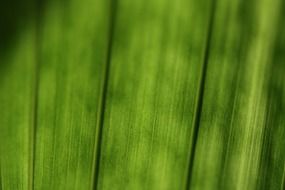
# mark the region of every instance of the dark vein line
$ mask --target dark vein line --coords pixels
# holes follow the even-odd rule
[[[2,159],[0,159],[0,190],[2,190],[2,172],[1,165]]]
[[[107,50],[106,61],[104,70],[104,74],[102,84],[101,95],[99,105],[99,109],[100,109],[98,113],[99,116],[97,122],[97,130],[96,134],[94,155],[93,172],[93,181],[92,188],[90,188],[95,190],[98,189],[99,172],[100,166],[101,150],[102,140],[102,136],[104,121],[105,110],[107,95],[108,84],[109,78],[110,66],[113,41],[114,30],[116,11],[117,4],[116,0],[110,0],[109,17],[109,22]]]
[[[31,131],[31,140],[30,145],[32,150],[31,151],[30,160],[31,158],[30,165],[30,173],[29,188],[27,189],[33,190],[34,188],[35,169],[35,165],[36,145],[36,138],[38,110],[38,100],[39,82],[40,62],[40,20],[42,12],[42,8],[43,8],[41,0],[35,0],[35,10],[34,10],[36,18],[35,21],[35,67],[34,71],[35,73],[34,80],[35,80],[34,84],[33,113],[33,121]]]
[[[284,163],[284,168],[282,178],[281,186],[281,190],[285,190],[285,165]]]
[[[197,97],[195,112],[195,118],[194,116],[192,135],[190,146],[190,153],[188,163],[188,168],[186,177],[186,190],[189,190],[191,185],[192,177],[194,162],[194,157],[196,150],[196,146],[198,137],[199,129],[201,118],[202,109],[204,94],[205,82],[207,69],[208,65],[210,48],[211,42],[213,25],[214,19],[214,15],[216,3],[216,0],[212,0],[211,2],[209,23],[208,26],[208,30],[206,39],[206,43],[203,62],[201,70],[200,80],[198,92]]]

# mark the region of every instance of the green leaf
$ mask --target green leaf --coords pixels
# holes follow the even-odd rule
[[[35,107],[36,65],[36,58],[35,54],[36,50],[35,41],[35,22],[33,20],[21,25],[22,29],[21,33],[15,40],[18,42],[12,45],[7,53],[1,52],[0,55],[0,111],[0,142],[1,146],[0,153],[0,162],[1,176],[0,183],[3,190],[9,189],[13,190],[22,189],[27,190],[31,185],[30,180],[32,175],[33,151],[33,142],[34,114]]]
[[[216,7],[210,55],[206,77],[205,92],[199,130],[198,140],[196,148],[194,164],[190,189],[280,189],[283,180],[282,176],[285,158],[285,148],[283,139],[285,139],[284,116],[284,92],[284,64],[275,58],[275,53],[284,50],[284,42],[278,31],[284,31],[281,27],[281,12],[282,2],[278,0],[269,1],[265,0],[259,1],[254,0],[248,1],[235,1],[219,0]],[[275,43],[283,43],[282,47],[275,47]]]
[[[285,1],[281,0],[119,0],[61,0],[55,1],[16,0],[0,4],[0,190],[69,190],[108,189],[137,190],[141,189],[158,190],[185,190],[189,189],[206,190],[281,190],[285,188],[285,27]]]
[[[99,183],[99,189],[183,189],[186,183],[189,152],[190,148],[192,127],[195,113],[195,106],[199,88],[205,49],[208,31],[210,2],[206,1],[193,1],[183,0],[171,1],[156,0],[139,1],[126,0],[117,2],[117,10],[111,56],[109,80],[102,141]]]
[[[92,176],[94,171],[94,148],[96,140],[97,123],[98,117],[100,96],[102,85],[104,66],[106,62],[106,58],[108,35],[108,5],[107,1],[99,0],[86,0],[82,2],[77,0],[65,1],[62,0],[55,2],[42,13],[43,21],[40,25],[39,30],[40,41],[39,54],[39,81],[36,136],[36,145],[34,183],[34,189],[88,189],[92,186],[93,182]]]

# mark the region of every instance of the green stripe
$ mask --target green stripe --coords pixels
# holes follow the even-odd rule
[[[48,4],[43,14],[42,23],[40,27],[41,44],[40,49],[40,56],[38,106],[36,136],[35,175],[34,189],[55,189],[89,189],[93,183],[92,180],[94,153],[94,146],[97,127],[97,120],[99,99],[101,91],[102,75],[106,58],[108,19],[108,8],[106,0],[88,0],[80,1],[76,0],[66,1],[62,0]]]
[[[272,153],[265,153],[267,144],[272,140],[284,138],[284,124],[269,124],[277,119],[278,115],[268,116],[273,110],[268,96],[271,92],[268,83],[271,75],[275,75],[275,72],[270,72],[275,67],[273,63],[274,45],[277,35],[281,1],[277,0],[271,1],[267,0],[257,1],[253,0],[249,1],[238,0],[232,1],[218,0],[213,31],[213,39],[211,45],[211,51],[203,100],[202,116],[194,163],[193,182],[189,189],[280,189],[282,170],[266,170],[268,178],[261,179],[260,173],[261,167],[269,167],[276,164],[280,167],[284,162],[284,156],[279,153],[277,160],[264,165],[263,159]],[[269,130],[273,127],[280,130],[279,137],[271,138]],[[285,151],[279,143],[274,143],[276,153]],[[259,183],[276,184],[278,188],[271,186],[259,185]],[[280,99],[274,98],[273,100],[284,106]]]
[[[0,151],[1,171],[1,188],[5,190],[8,189],[23,190],[27,190],[29,185],[29,177],[32,173],[31,163],[32,161],[32,153],[31,155],[33,137],[31,133],[33,126],[34,115],[35,79],[36,58],[35,53],[36,48],[35,27],[35,22],[33,19],[19,18],[19,23],[18,27],[21,28],[21,32],[14,36],[7,36],[15,43],[9,44],[9,50],[6,51],[2,48],[0,54],[0,64],[1,68],[0,73],[0,124],[0,141],[1,147]],[[34,12],[30,9],[29,15]]]
[[[206,1],[193,1],[183,0],[171,1],[159,0],[155,1],[151,0],[143,1],[122,0],[118,2],[114,33],[107,100],[104,126],[103,130],[102,153],[100,165],[99,189],[182,189],[186,181],[188,155],[190,148],[192,126],[195,109],[195,103],[205,48],[208,25],[210,3]]]

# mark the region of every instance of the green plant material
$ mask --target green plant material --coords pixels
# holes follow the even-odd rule
[[[60,0],[46,8],[42,15],[42,23],[39,27],[40,44],[39,51],[39,82],[37,115],[35,167],[34,180],[34,188],[37,189],[57,190],[66,189],[70,190],[75,189],[90,189],[93,182],[92,176],[94,166],[94,146],[96,134],[99,108],[99,104],[106,58],[108,35],[108,25],[109,21],[108,17],[109,7],[108,2],[104,0],[82,0],[84,1],[72,0],[68,1]]]
[[[285,0],[111,0],[60,0],[54,1],[14,0],[15,7],[4,7],[12,3],[2,3],[0,9],[0,190],[86,190],[90,189],[117,190],[185,190],[283,190],[285,186],[285,27]]]
[[[285,157],[285,125],[284,110],[285,106],[284,47],[284,27],[281,23],[284,16],[283,2],[279,0],[264,0],[260,1],[254,0],[247,1],[241,0],[230,1],[226,0],[218,0],[216,6],[213,32],[210,49],[210,55],[206,77],[205,91],[197,145],[195,153],[194,168],[192,175],[190,189],[209,189],[213,190],[228,189],[246,189],[250,190],[257,189],[281,189]]]
[[[186,182],[187,169],[191,138],[191,133],[195,111],[195,102],[197,98],[201,75],[208,30],[210,1],[197,1],[179,0],[175,1],[155,0],[141,0],[135,1],[129,0],[117,1],[115,20],[115,24],[112,48],[107,99],[102,141],[99,181],[98,185],[99,189],[174,189],[183,189]]]
[[[275,37],[273,48],[273,54],[270,61],[270,67],[268,71],[271,74],[267,82],[268,87],[267,104],[268,104],[266,120],[266,127],[264,133],[264,138],[262,146],[261,160],[259,173],[258,178],[258,189],[265,190],[270,189],[285,190],[285,121],[285,54],[285,25],[283,24],[285,16],[285,3],[283,0],[282,3],[276,10],[279,11],[281,8],[281,13],[279,16],[277,26],[275,30],[277,34]]]
[[[35,54],[36,50],[35,41],[35,23],[33,19],[26,22],[21,19],[19,20],[23,22],[18,26],[23,29],[19,35],[13,39],[15,43],[11,45],[9,51],[5,52],[5,54],[3,49],[0,54],[0,128],[0,182],[0,189],[7,190],[27,190],[31,184],[29,182],[29,178],[32,174],[32,170],[31,165],[33,157],[31,153],[33,145],[34,108],[35,96],[35,79],[36,59]]]

